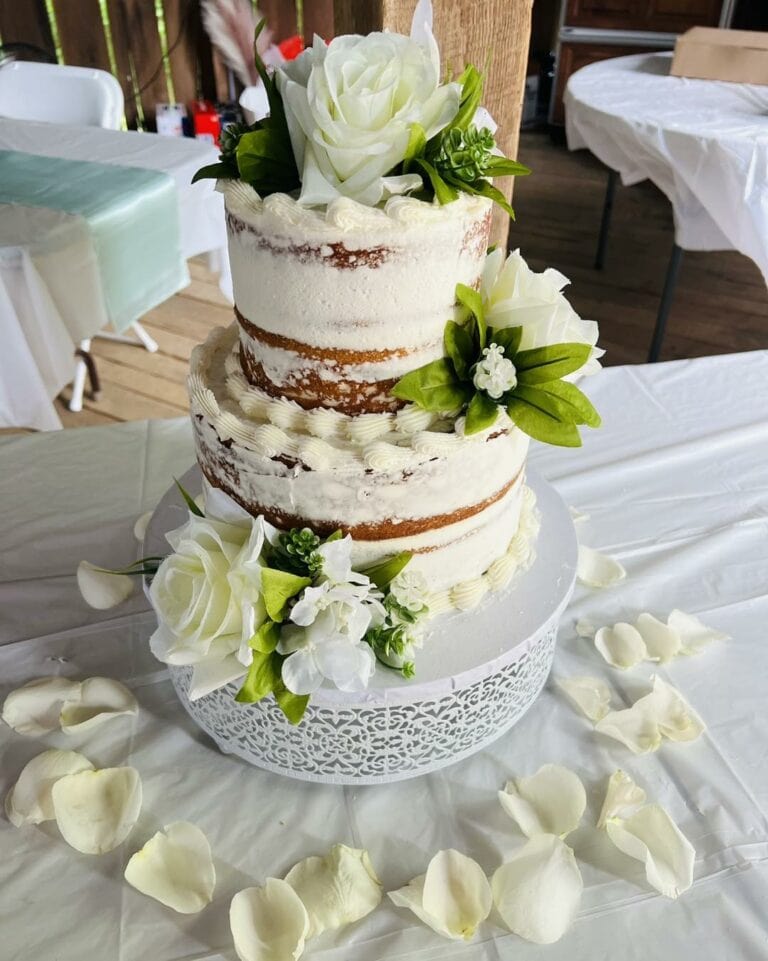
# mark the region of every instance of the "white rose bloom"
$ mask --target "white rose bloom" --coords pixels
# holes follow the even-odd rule
[[[483,349],[482,358],[476,366],[473,378],[473,383],[476,388],[484,391],[494,400],[500,399],[504,393],[514,388],[517,384],[516,370],[512,361],[504,356],[503,348],[492,342],[488,347]]]
[[[371,207],[391,196],[422,187],[420,175],[387,176],[405,157],[411,125],[418,122],[425,130],[427,140],[448,125],[459,109],[460,85],[456,83],[440,84],[440,65],[438,49],[427,17],[415,17],[411,38],[392,33],[337,37],[328,44],[316,36],[312,47],[277,70],[277,82],[283,100],[293,151],[302,182],[299,202],[306,205],[325,205],[342,195]]]
[[[570,281],[557,270],[549,268],[539,274],[530,269],[518,250],[510,254],[505,262],[503,250],[497,249],[487,256],[482,276],[481,293],[486,311],[486,320],[489,326],[497,329],[523,327],[521,349],[527,349],[566,342],[575,342],[587,344],[593,347],[589,361],[576,373],[583,375],[595,373],[600,367],[598,359],[605,352],[595,347],[599,334],[597,322],[580,319],[561,291]]]

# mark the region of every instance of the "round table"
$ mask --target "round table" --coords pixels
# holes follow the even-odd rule
[[[649,360],[656,360],[683,250],[737,250],[754,260],[768,283],[768,86],[746,85],[669,76],[671,53],[652,53],[615,58],[583,67],[570,78],[565,96],[567,137],[569,149],[587,148],[611,169],[595,266],[602,268],[616,176],[627,186],[649,179],[667,196],[673,208],[675,239]]]

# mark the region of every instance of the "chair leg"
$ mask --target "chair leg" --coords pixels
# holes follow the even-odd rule
[[[668,265],[663,289],[648,357],[648,363],[654,363],[658,361],[665,332],[667,322],[673,299],[682,258],[683,249],[674,243]]]
[[[137,320],[132,326],[132,329],[137,338],[146,349],[149,352],[158,352],[159,346],[155,340],[150,335]]]
[[[603,269],[604,261],[607,245],[609,229],[611,221],[615,190],[618,177],[617,172],[609,169],[597,248],[596,252],[594,266],[598,271]]]
[[[75,412],[81,412],[83,404],[83,397],[86,377],[88,372],[88,366],[84,356],[90,351],[91,339],[85,339],[79,343],[77,353],[77,358],[71,398],[68,406],[70,411]]]

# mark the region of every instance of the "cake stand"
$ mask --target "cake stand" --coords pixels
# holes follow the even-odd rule
[[[423,648],[416,653],[416,677],[409,680],[379,664],[367,691],[349,694],[324,686],[313,695],[301,724],[290,726],[271,696],[256,704],[239,704],[233,699],[241,683],[235,682],[192,702],[187,695],[192,668],[169,666],[172,682],[185,709],[223,752],[234,754],[259,767],[302,780],[340,784],[370,784],[397,781],[433,771],[471,755],[509,730],[533,704],[547,679],[552,663],[559,620],[571,596],[575,579],[577,542],[570,514],[555,490],[529,467],[526,482],[535,491],[541,522],[534,561],[527,571],[518,574],[506,590],[489,594],[474,610],[441,615],[429,623]],[[175,485],[164,496],[150,520],[144,544],[145,555],[162,555],[170,551],[163,535],[183,523],[187,513]],[[201,491],[201,475],[196,465],[181,480],[193,497]]]

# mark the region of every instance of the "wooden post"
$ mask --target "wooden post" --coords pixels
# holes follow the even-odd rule
[[[458,75],[467,63],[472,63],[485,74],[484,104],[498,124],[497,142],[506,156],[516,160],[530,35],[532,0],[433,0],[434,16],[434,32],[440,49],[442,64]],[[385,29],[408,35],[416,0],[335,0],[335,34],[364,33]],[[500,209],[495,210],[491,242],[505,247],[509,230],[509,218]],[[507,195],[511,195],[511,179],[505,177],[495,183]]]

